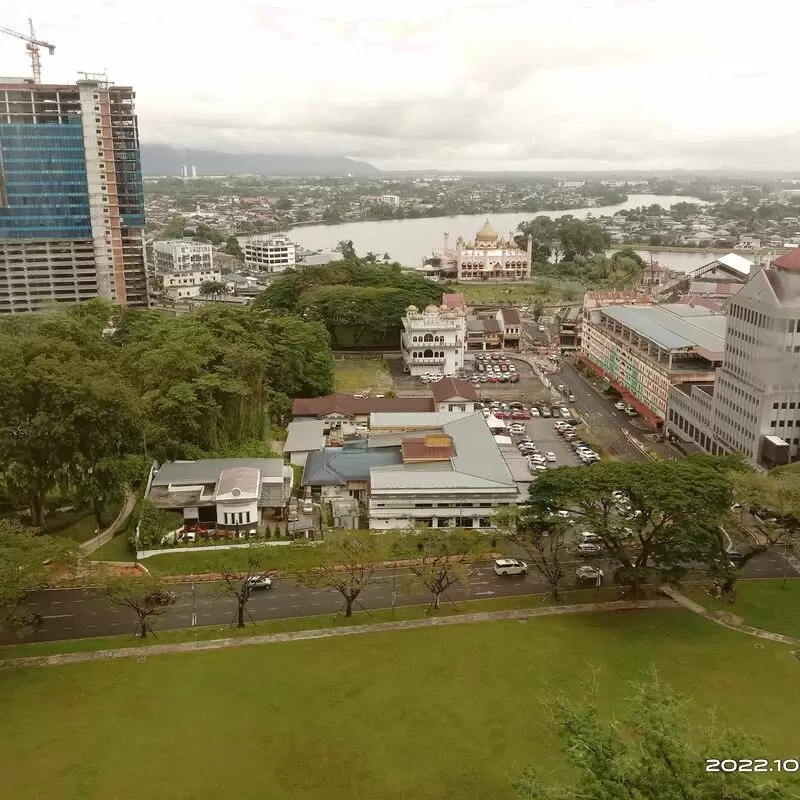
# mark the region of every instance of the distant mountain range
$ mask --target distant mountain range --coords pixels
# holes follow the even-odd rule
[[[144,144],[140,147],[143,175],[180,175],[182,165],[195,166],[198,176],[207,175],[252,173],[267,176],[317,176],[328,177],[345,176],[349,173],[355,176],[364,177],[380,174],[381,170],[366,162],[338,156],[316,156],[254,153],[248,154],[233,154],[210,150],[179,149],[169,146]]]

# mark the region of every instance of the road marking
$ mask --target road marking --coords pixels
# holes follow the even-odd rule
[[[292,598],[298,597],[301,595],[298,593],[292,593],[294,594],[290,594],[289,597]]]
[[[52,606],[53,605],[57,605],[61,604],[62,601],[57,601],[53,600],[55,601],[51,601]]]
[[[293,605],[295,604],[291,605],[291,608],[299,608],[299,605]]]
[[[53,619],[68,618],[73,617],[76,615],[72,614],[61,614],[57,615],[43,615],[42,619]]]
[[[208,613],[203,613],[199,615],[202,617],[208,617],[212,615],[211,612],[206,612]]]
[[[96,611],[90,611],[89,614],[92,615],[96,615],[100,612]]]
[[[485,591],[483,592],[474,592],[475,596],[488,595],[493,595],[496,593],[493,591]]]
[[[314,607],[317,607],[321,605],[322,604],[318,602],[310,604]]]
[[[88,625],[88,624],[84,626],[85,628],[90,629],[96,627],[93,625]]]

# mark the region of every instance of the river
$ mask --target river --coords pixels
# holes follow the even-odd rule
[[[444,231],[449,233],[451,245],[460,234],[467,240],[472,239],[488,216],[494,229],[503,237],[515,229],[519,223],[541,215],[555,218],[569,214],[581,219],[591,216],[611,215],[620,210],[658,204],[666,208],[680,202],[703,202],[697,199],[683,196],[640,195],[630,195],[627,201],[618,205],[567,210],[486,214],[384,221],[366,221],[329,225],[300,226],[292,229],[290,235],[296,243],[312,250],[332,250],[340,240],[352,240],[358,254],[362,255],[371,250],[381,256],[385,252],[404,265],[418,267],[434,248],[442,248]],[[638,251],[649,262],[651,256],[666,267],[683,273],[712,261],[719,253],[709,251],[700,252],[676,251]]]

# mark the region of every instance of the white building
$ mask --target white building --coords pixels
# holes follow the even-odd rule
[[[153,243],[153,259],[156,275],[160,277],[165,295],[175,301],[199,296],[201,284],[207,282],[221,282],[221,271],[215,268],[213,262],[213,250],[210,244],[193,242],[189,240],[166,240]]]
[[[487,219],[481,230],[476,233],[474,241],[466,242],[461,236],[457,237],[455,248],[449,246],[449,234],[444,235],[444,247],[440,250],[434,250],[432,256],[424,260],[423,267],[425,272],[443,277],[467,281],[476,280],[510,281],[527,279],[531,277],[532,238],[528,235],[526,250],[520,249],[511,234],[506,241],[501,239],[491,226]]]
[[[380,197],[380,202],[386,205],[393,207],[398,207],[400,204],[400,197],[397,195],[393,195],[387,194]]]
[[[710,453],[740,452],[753,462],[770,466],[800,457],[800,248],[777,258],[769,268],[756,271],[738,294],[730,299],[723,362],[713,381],[677,386],[670,392],[667,431],[680,442],[693,442]]]
[[[453,374],[464,365],[464,356],[466,344],[466,316],[463,308],[451,309],[444,305],[440,306],[430,305],[421,312],[414,306],[408,306],[406,314],[402,319],[403,327],[401,334],[401,351],[405,364],[405,371],[413,375],[421,375],[427,373]]]
[[[296,245],[283,235],[259,235],[240,239],[240,243],[244,252],[246,268],[250,270],[271,273],[281,273],[287,269],[294,268],[296,263]]]
[[[403,529],[415,526],[489,528],[493,514],[500,509],[516,505],[519,500],[518,487],[481,413],[436,413],[437,420],[424,413],[417,426],[410,414],[399,414],[396,424],[386,419],[391,414],[383,414],[381,422],[385,430],[394,429],[402,432],[370,436],[370,448],[374,451],[384,447],[401,449],[402,463],[371,467],[369,475],[369,528],[379,530]],[[422,429],[434,422],[439,423],[428,430]]]

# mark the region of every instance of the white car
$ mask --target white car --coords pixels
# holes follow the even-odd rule
[[[560,408],[560,413],[563,419],[570,419],[571,417],[571,413],[568,408],[564,407]]]
[[[270,577],[263,575],[258,575],[247,578],[246,583],[249,589],[272,589],[272,581]]]
[[[545,453],[545,455],[546,461],[552,463],[556,462],[556,454],[551,451],[549,451]]]
[[[547,460],[545,456],[537,453],[530,456],[528,460],[535,463],[546,463]]]
[[[494,565],[494,571],[498,576],[509,575],[527,575],[528,571],[528,566],[525,562],[515,559],[507,559],[503,558],[495,560]]]
[[[581,565],[576,570],[576,578],[580,581],[592,582],[598,585],[603,581],[604,573],[601,568],[590,565]]]
[[[601,538],[598,534],[589,531],[585,531],[579,534],[579,541],[582,543],[593,543],[597,544],[601,542]]]
[[[525,429],[524,425],[512,425],[510,428],[511,433],[517,435],[522,435],[525,433]]]
[[[614,408],[621,411],[624,411],[627,407],[625,403],[621,401],[619,401],[614,403]]]
[[[602,554],[602,549],[599,544],[583,542],[578,545],[578,554],[584,556],[596,556]]]
[[[539,417],[540,413],[538,409],[535,406],[530,408],[530,411],[531,417]]]
[[[529,463],[528,465],[529,471],[534,472],[546,472],[548,467],[543,463]]]
[[[539,325],[538,327],[538,331],[541,332],[546,332],[546,329],[544,325]]]

